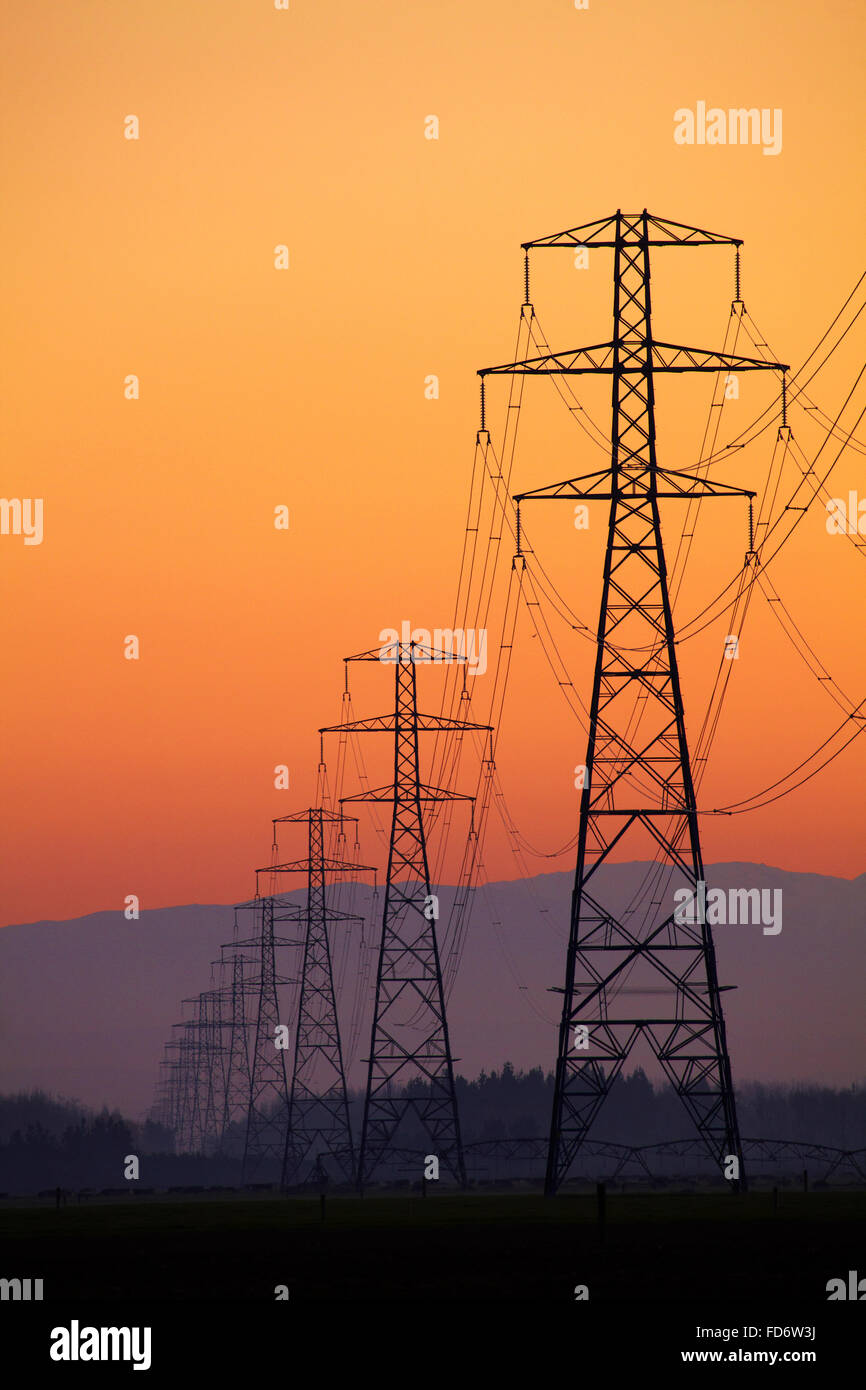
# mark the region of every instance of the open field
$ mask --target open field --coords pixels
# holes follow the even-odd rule
[[[866,1276],[866,1192],[784,1193],[776,1210],[771,1194],[608,1194],[604,1234],[598,1226],[595,1194],[563,1195],[550,1202],[533,1195],[329,1196],[323,1221],[318,1198],[133,1199],[62,1208],[6,1203],[0,1210],[3,1274],[43,1278],[46,1300],[274,1301],[276,1285],[287,1285],[291,1302],[328,1301],[524,1300],[573,1303],[575,1285],[587,1284],[592,1302],[746,1302],[752,1305],[827,1306],[826,1282],[856,1268]]]

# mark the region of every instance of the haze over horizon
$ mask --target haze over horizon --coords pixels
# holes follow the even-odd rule
[[[90,914],[71,921],[10,925],[0,935],[0,1092],[40,1087],[140,1117],[150,1106],[163,1047],[173,1023],[182,1017],[181,1002],[212,986],[210,963],[232,936],[233,908],[220,904],[144,910],[138,922],[126,921],[121,910]],[[714,932],[721,983],[737,986],[723,996],[735,1084],[749,1080],[851,1085],[866,1077],[862,1024],[862,956],[866,917],[866,874],[854,881],[734,863],[707,867],[709,886],[780,888],[784,912],[781,932],[770,936],[758,925],[719,926]],[[456,1070],[469,1077],[509,1059],[517,1068],[553,1068],[559,997],[548,991],[562,984],[572,874],[552,872],[530,881],[495,882],[478,891],[468,938],[448,1007]],[[335,972],[349,1083],[357,1089],[362,1083],[370,1000],[357,998],[363,973],[362,951],[373,952],[379,937],[369,918],[362,949],[358,932],[335,940]],[[626,901],[643,878],[644,864],[603,866],[612,901]],[[628,1073],[640,1064],[654,1081],[652,1059],[638,1048],[629,1058]],[[452,896],[441,888],[442,922],[447,924]],[[291,948],[284,948],[277,969],[290,974]],[[370,911],[369,891],[359,886],[359,911]],[[283,993],[284,1017],[293,1025],[292,996]],[[301,890],[287,896],[301,902]]]

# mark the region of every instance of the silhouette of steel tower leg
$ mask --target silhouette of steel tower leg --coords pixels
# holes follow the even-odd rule
[[[221,1136],[223,1141],[231,1125],[247,1113],[250,1101],[251,1079],[247,1033],[245,964],[243,955],[237,950],[231,958],[232,978],[228,993],[231,1005],[230,1034],[227,1055],[224,1105],[222,1117]]]
[[[274,825],[290,822],[308,823],[308,859],[297,863],[274,865],[274,872],[306,871],[308,885],[303,963],[282,1180],[284,1188],[300,1181],[303,1164],[310,1159],[319,1175],[324,1172],[324,1154],[330,1155],[348,1181],[355,1181],[356,1171],[333,977],[328,925],[332,921],[359,921],[363,919],[326,908],[325,873],[352,872],[367,867],[324,857],[324,823],[343,823],[344,816],[319,808],[276,819]]]
[[[182,1147],[190,1151],[195,1151],[200,1130],[200,1117],[201,1103],[199,1081],[199,1068],[200,1034],[193,1020],[188,1020],[176,1027],[182,1029],[180,1054],[183,1068],[181,1115],[179,1130]]]
[[[173,1126],[177,1151],[185,1151],[192,1148],[191,1134],[193,1101],[192,1091],[194,1070],[191,1052],[191,1035],[188,1021],[172,1024],[172,1038],[166,1047],[175,1054],[171,1065],[173,1077],[172,1100]]]
[[[198,1017],[195,1026],[198,1037],[198,1071],[197,1092],[200,1099],[198,1110],[198,1132],[193,1143],[196,1150],[203,1153],[210,1153],[219,1141],[223,1086],[225,1085],[221,1038],[219,990],[203,992],[198,999]]]
[[[646,211],[636,216],[621,215],[523,246],[604,246],[614,249],[613,342],[484,371],[538,374],[606,372],[612,375],[611,468],[520,495],[516,500],[562,498],[610,501],[610,506],[568,950],[545,1191],[551,1196],[563,1181],[635,1042],[644,1035],[720,1168],[728,1155],[738,1158],[740,1188],[745,1178],[712,935],[706,922],[680,923],[662,902],[648,902],[642,924],[635,926],[603,901],[593,875],[631,830],[652,837],[668,865],[683,874],[695,894],[704,876],[695,795],[686,735],[658,500],[753,494],[657,466],[653,379],[655,371],[785,369],[777,364],[655,342],[651,328],[650,247],[742,243],[651,217]],[[674,1006],[654,1017],[637,1017],[629,998],[660,976],[675,995]],[[628,976],[639,985],[621,990]]]
[[[156,1121],[171,1130],[177,1140],[180,1128],[182,1095],[182,1058],[178,1055],[181,1044],[177,1039],[171,1038],[164,1046],[164,1055],[160,1067],[163,1077],[158,1084],[157,1094],[153,1117]]]
[[[244,1182],[271,1159],[281,1166],[284,1152],[287,1117],[287,1084],[284,1049],[276,1047],[276,1031],[279,1021],[274,932],[274,899],[270,896],[261,900],[260,973],[256,1029],[251,1071],[251,1084],[246,1138],[243,1161]]]
[[[390,732],[394,734],[394,784],[342,800],[391,802],[393,811],[375,995],[359,1163],[359,1184],[363,1189],[385,1157],[404,1118],[412,1113],[422,1123],[441,1166],[465,1186],[466,1178],[436,930],[437,907],[431,889],[421,802],[469,798],[420,782],[418,732],[485,730],[489,727],[417,712],[416,663],[462,659],[415,643],[399,643],[391,653],[371,652],[347,659],[395,662],[395,715],[350,722],[322,732]],[[394,1088],[416,1079],[428,1084],[426,1095],[394,1095]]]

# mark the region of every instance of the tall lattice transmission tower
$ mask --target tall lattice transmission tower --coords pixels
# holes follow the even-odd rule
[[[308,858],[274,866],[274,872],[307,874],[307,902],[303,913],[304,941],[292,1075],[288,1106],[288,1119],[281,1180],[284,1188],[301,1181],[312,1173],[329,1176],[327,1163],[346,1181],[355,1182],[356,1167],[334,983],[329,925],[364,921],[360,917],[334,909],[326,903],[326,876],[372,870],[367,866],[325,855],[325,826],[340,826],[353,818],[318,807],[274,820],[275,838],[277,824],[304,823],[308,828]]]
[[[552,375],[607,374],[612,382],[611,455],[606,469],[519,494],[516,504],[539,498],[610,504],[577,850],[545,1191],[553,1195],[565,1178],[632,1048],[643,1036],[682,1101],[715,1163],[743,1189],[745,1176],[712,933],[703,913],[692,925],[681,920],[665,898],[643,902],[637,927],[601,887],[596,871],[612,856],[649,837],[665,863],[682,875],[699,902],[704,876],[697,807],[686,732],[659,506],[659,502],[754,495],[696,474],[661,468],[656,457],[654,378],[657,372],[737,373],[749,370],[788,370],[781,364],[671,344],[653,337],[650,285],[650,248],[729,246],[736,249],[736,296],[739,301],[740,240],[654,217],[646,212],[613,216],[524,244],[528,302],[529,252],[549,248],[605,248],[613,251],[613,331],[610,341],[482,370],[482,381],[495,374]],[[671,1001],[643,1013],[634,1007],[640,993]]]
[[[232,1126],[246,1119],[250,1100],[251,1078],[248,1031],[249,1025],[247,1001],[255,989],[255,985],[246,979],[247,958],[237,939],[237,929],[234,943],[222,946],[221,966],[231,972],[222,994],[225,1007],[223,1018],[224,1031],[228,1033],[228,1040],[224,1042],[225,1056],[224,1088],[221,1121],[221,1145],[225,1143]]]
[[[464,656],[409,641],[346,658],[346,662],[376,662],[394,665],[394,713],[341,723],[321,733],[388,733],[394,738],[393,782],[340,800],[344,802],[376,802],[392,806],[387,877],[377,971],[367,1081],[358,1168],[359,1185],[363,1188],[390,1153],[400,1126],[411,1114],[420,1124],[442,1169],[464,1186],[466,1179],[437,934],[438,898],[431,890],[423,804],[473,798],[423,783],[420,770],[419,733],[488,730],[488,726],[418,712],[416,681],[417,665],[465,660]],[[406,1092],[407,1083],[421,1083],[415,1094]]]
[[[256,934],[249,941],[238,943],[242,947],[254,947],[257,953],[257,973],[253,980],[256,996],[253,1044],[249,1061],[250,1087],[242,1170],[244,1183],[264,1173],[272,1179],[279,1179],[285,1149],[288,1118],[288,1094],[285,1049],[279,1045],[280,1028],[288,1026],[281,1022],[279,987],[291,982],[277,975],[276,950],[277,946],[298,945],[297,941],[277,937],[274,924],[281,920],[298,921],[299,909],[271,892],[266,896],[258,897],[246,906],[253,910],[257,921]],[[273,865],[256,873],[269,873],[273,890]]]

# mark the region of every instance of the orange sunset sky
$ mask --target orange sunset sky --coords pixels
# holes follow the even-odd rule
[[[744,239],[743,300],[778,360],[799,368],[863,272],[863,6],[851,1],[590,0],[586,11],[567,0],[292,0],[287,12],[264,0],[91,0],[73,5],[7,5],[3,24],[2,496],[45,499],[42,545],[3,535],[2,922],[79,916],[139,895],[142,908],[248,898],[270,845],[270,819],[309,805],[314,796],[319,726],[339,720],[343,656],[376,646],[383,627],[451,625],[478,415],[478,369],[512,359],[522,294],[522,242],[622,210],[642,210]],[[699,804],[715,808],[766,787],[812,752],[844,718],[757,594]],[[578,804],[571,777],[586,748],[521,620],[497,758],[514,819],[534,846],[550,852],[574,835]],[[751,815],[703,821],[705,861],[747,860],[851,878],[863,872],[865,738],[795,794]],[[865,697],[863,548],[828,534],[821,503],[808,513],[769,574],[826,669],[855,703]],[[656,332],[663,339],[722,349],[732,296],[732,254],[711,249],[659,252],[652,266]],[[574,348],[610,337],[611,252],[593,252],[587,271],[552,250],[535,257],[532,296],[551,348]],[[514,487],[530,488],[604,466],[544,381],[526,385]],[[578,534],[567,507],[541,506],[525,516],[532,543],[583,620],[596,626],[605,508]],[[697,104],[782,110],[783,150],[676,145],[673,112]],[[737,572],[744,551],[745,510],[725,501],[703,524],[676,613],[685,621]],[[658,384],[659,461],[677,469],[696,462],[713,379],[669,377]],[[700,724],[726,630],[724,620],[681,649],[688,731]],[[863,314],[808,392],[834,418],[864,361]],[[722,437],[732,438],[777,397],[776,377],[755,372],[725,409]],[[713,473],[720,481],[760,490],[771,462],[772,428]],[[391,674],[366,666],[355,681],[356,715],[383,712],[391,701]],[[865,489],[863,452],[845,451],[827,486],[834,497]],[[603,430],[609,430],[609,380],[575,385]],[[824,439],[818,420],[792,408],[794,436],[811,459]],[[494,826],[484,862],[492,879],[519,872]],[[497,444],[506,414],[506,383],[490,384],[488,424]],[[573,673],[588,699],[592,651],[575,643]],[[841,421],[850,430],[866,401],[862,379]],[[531,863],[534,871],[573,868],[572,853]],[[274,790],[274,765],[289,765],[291,789]],[[124,660],[125,635],[139,636],[141,660]],[[140,399],[123,398],[127,375],[140,377]],[[418,677],[436,706],[439,673]],[[289,270],[274,269],[276,245],[289,246]],[[278,504],[290,508],[289,530],[272,525]],[[139,117],[139,139],[123,138],[126,116]],[[424,398],[427,376],[439,376],[439,399]],[[427,116],[439,117],[439,139],[425,139]]]

